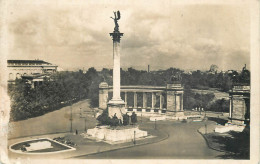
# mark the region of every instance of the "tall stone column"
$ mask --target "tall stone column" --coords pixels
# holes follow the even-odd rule
[[[112,99],[108,102],[108,113],[110,117],[113,117],[116,113],[117,118],[123,120],[122,115],[123,114],[125,113],[125,102],[121,99],[120,92],[120,39],[123,35],[123,33],[120,33],[118,29],[111,33],[110,32],[110,36],[112,36],[113,42],[113,95]]]

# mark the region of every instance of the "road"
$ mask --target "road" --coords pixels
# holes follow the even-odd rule
[[[158,122],[158,129],[165,131],[169,134],[169,138],[160,142],[151,144],[138,146],[129,148],[112,151],[91,155],[78,157],[81,158],[86,158],[105,159],[109,158],[116,159],[160,159],[164,158],[168,159],[172,158],[177,159],[213,159],[222,153],[216,151],[209,148],[208,147],[204,139],[196,130],[205,124],[201,122],[183,123],[174,122],[167,121],[169,122]]]
[[[74,104],[71,106],[67,106],[55,111],[45,114],[41,116],[32,118],[25,120],[14,122],[10,122],[9,125],[9,132],[8,137],[9,139],[13,138],[17,138],[27,136],[32,136],[37,135],[54,133],[63,132],[69,132],[70,130],[70,115],[72,111],[72,116],[73,120],[72,125],[74,133],[76,129],[82,132],[85,128],[85,119],[84,117],[80,117],[80,113],[82,113],[82,116],[86,116],[86,127],[89,128],[94,128],[97,121],[94,117],[93,119],[92,112],[93,109],[89,107],[89,100],[84,100]],[[79,109],[81,108],[82,110]]]

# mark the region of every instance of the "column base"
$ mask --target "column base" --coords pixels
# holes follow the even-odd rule
[[[110,104],[124,104],[125,106],[125,102],[121,99],[112,99],[107,103]]]
[[[123,114],[127,113],[126,112],[125,103],[123,100],[120,99],[116,100],[113,100],[113,99],[109,101],[108,104],[108,116],[111,118],[113,118],[116,113],[117,118],[122,120],[120,121],[123,121]]]

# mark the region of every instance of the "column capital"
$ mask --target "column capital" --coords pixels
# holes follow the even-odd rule
[[[118,31],[114,32],[116,31],[112,32],[114,33],[110,33],[110,36],[112,36],[112,40],[115,42],[119,42],[120,44],[120,39],[123,35],[123,33],[121,33]]]

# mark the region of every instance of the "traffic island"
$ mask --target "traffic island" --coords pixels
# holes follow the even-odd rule
[[[70,146],[67,144],[56,141],[49,138],[41,138],[37,139],[27,140],[25,141],[16,143],[9,146],[9,150],[12,152],[20,154],[27,154],[31,155],[38,154],[36,155],[44,154],[48,154],[65,152],[69,151],[76,150],[74,147]]]

